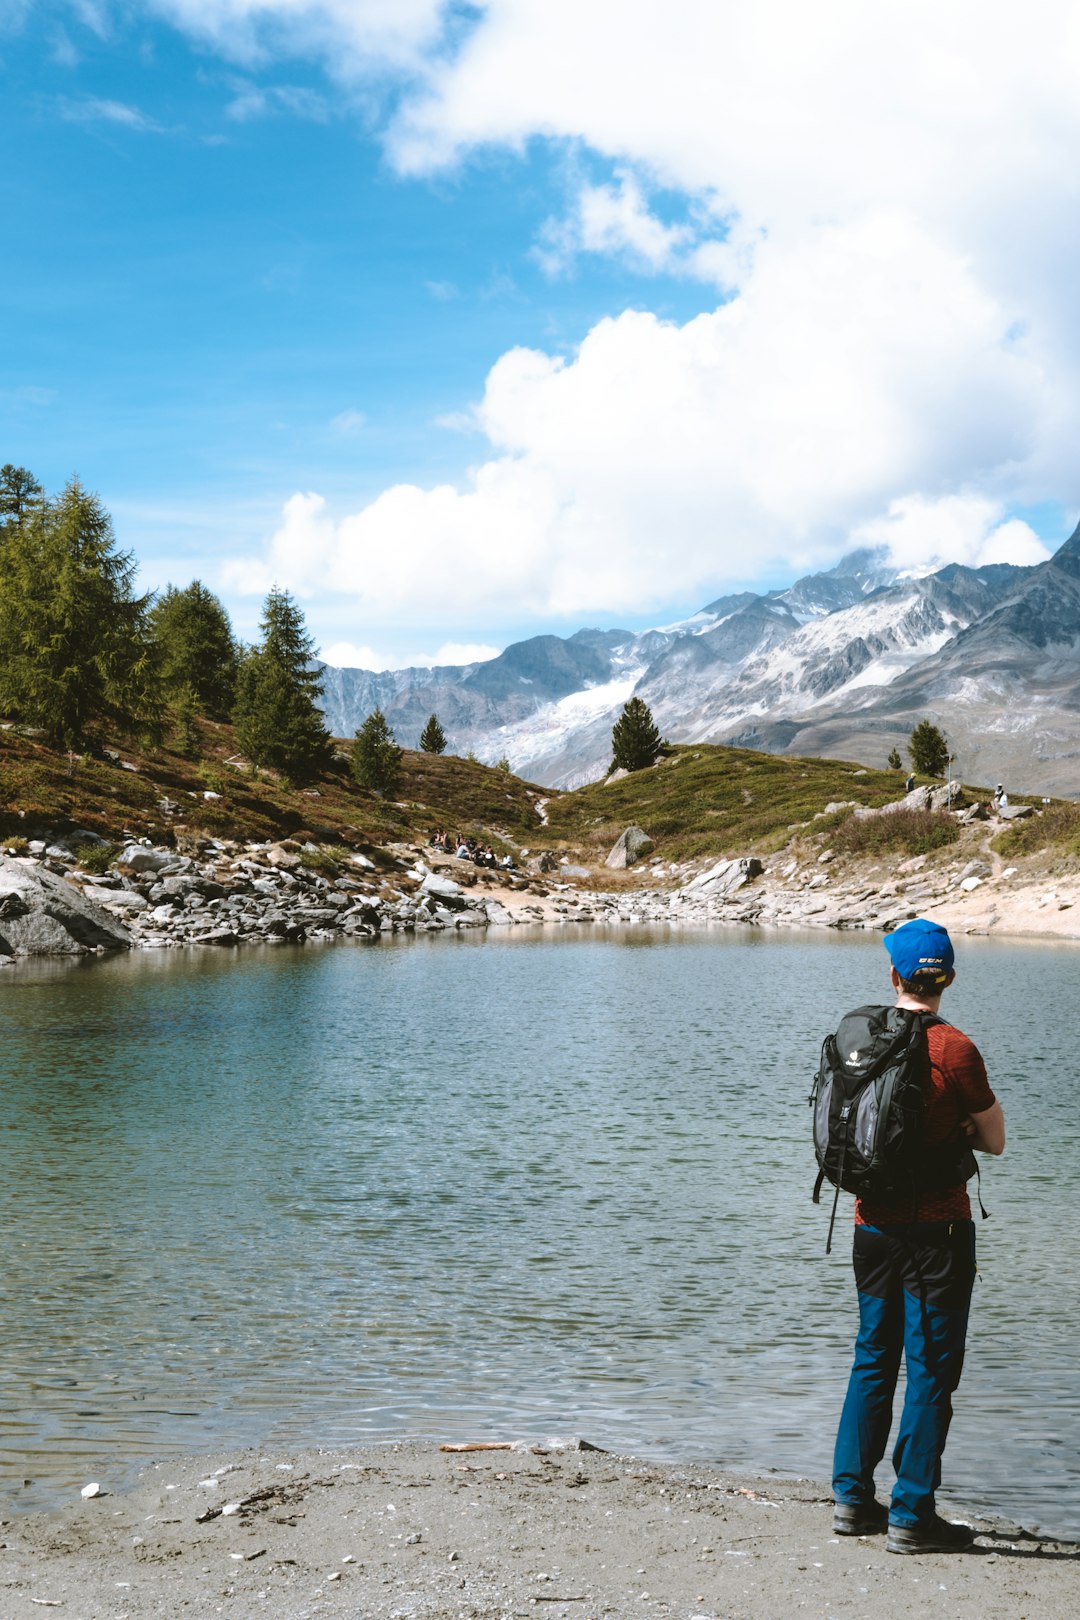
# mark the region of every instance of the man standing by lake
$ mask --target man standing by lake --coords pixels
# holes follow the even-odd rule
[[[861,1321],[834,1453],[834,1532],[853,1536],[887,1531],[887,1551],[898,1553],[954,1552],[967,1549],[975,1537],[969,1526],[947,1522],[937,1514],[935,1498],[952,1411],[952,1394],[960,1381],[975,1268],[975,1231],[966,1186],[958,1169],[956,1184],[917,1190],[911,1198],[891,1203],[867,1196],[857,1199],[855,1211],[854,1266]],[[926,1027],[930,1069],[923,1091],[922,1149],[929,1150],[955,1139],[985,1153],[1002,1154],[1005,1144],[1004,1114],[990,1087],[982,1057],[968,1037],[940,1020]],[[954,982],[954,949],[944,927],[918,918],[885,937],[897,1007],[937,1016],[942,994]],[[874,1470],[884,1455],[891,1423],[893,1398],[902,1353],[906,1362],[906,1391],[893,1458],[896,1480],[889,1509],[875,1499]]]

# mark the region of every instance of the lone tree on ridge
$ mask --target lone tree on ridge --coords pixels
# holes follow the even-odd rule
[[[376,708],[357,730],[351,752],[350,764],[352,775],[358,784],[386,796],[395,792],[401,771],[402,751],[396,744],[393,733],[381,709]]]
[[[613,768],[620,768],[630,772],[652,766],[662,749],[662,739],[648,706],[641,698],[635,696],[628,700],[613,728],[612,736]]]
[[[320,676],[311,666],[315,645],[306,628],[303,613],[289,593],[274,587],[266,599],[261,627],[264,636],[260,645],[245,652],[237,674],[234,722],[239,743],[253,764],[278,770],[292,783],[312,780],[332,762],[332,742],[316,702],[322,691]]]
[[[901,756],[898,750],[894,747],[891,751],[888,757],[887,764],[888,768],[894,770],[902,770],[903,766]]]
[[[941,730],[929,720],[924,719],[915,726],[909,738],[908,751],[914,770],[920,774],[939,778],[946,774],[949,758],[949,749],[947,741]]]
[[[447,745],[446,735],[437,715],[433,713],[427,722],[420,737],[420,748],[423,752],[440,755],[445,752]]]

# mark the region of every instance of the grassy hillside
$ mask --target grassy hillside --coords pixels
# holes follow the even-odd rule
[[[793,758],[709,745],[678,748],[654,767],[615,781],[561,794],[467,759],[405,751],[399,797],[391,803],[353,783],[343,751],[334,769],[312,787],[296,789],[270,772],[252,773],[239,756],[231,726],[200,723],[201,757],[193,762],[167,746],[149,747],[118,739],[93,753],[63,754],[12,728],[0,731],[0,838],[82,827],[116,842],[129,834],[167,843],[185,835],[259,840],[291,837],[374,852],[387,844],[423,844],[436,824],[516,853],[546,851],[595,870],[628,824],[639,824],[656,841],[657,854],[670,862],[776,852],[807,825],[853,855],[882,853],[882,839],[898,853],[932,848],[957,835],[954,819],[921,813],[853,824],[849,808],[823,814],[831,804],[879,806],[896,799],[904,788],[901,774],[832,760]],[[996,846],[1011,857],[1059,843],[1063,856],[1080,852],[1080,810],[1055,806],[1053,812],[1001,834]]]
[[[240,759],[231,726],[200,722],[201,758],[190,761],[167,746],[149,747],[124,738],[93,752],[65,754],[13,729],[0,730],[0,836],[31,836],[36,829],[78,826],[114,840],[127,833],[166,842],[180,834],[260,840],[291,836],[370,849],[389,842],[425,840],[435,824],[492,842],[521,847],[540,825],[535,803],[544,792],[504,772],[471,761],[405,751],[398,801],[389,803],[352,782],[344,753],[333,771],[308,788],[295,788],[270,772],[252,773]]]
[[[638,772],[609,785],[597,784],[555,797],[548,808],[550,840],[588,860],[601,859],[627,825],[637,822],[657,843],[658,849],[667,859],[770,853],[783,847],[797,827],[821,813],[826,805],[845,802],[877,807],[897,798],[903,791],[903,775],[831,760],[791,758],[720,746],[680,747],[650,770]]]

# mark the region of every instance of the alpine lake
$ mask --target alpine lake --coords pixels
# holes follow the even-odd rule
[[[877,937],[724,930],[684,932],[638,929],[503,934],[224,953],[168,952],[11,967],[0,978],[3,1271],[0,1317],[0,1491],[6,1511],[57,1505],[92,1480],[119,1491],[148,1460],[253,1447],[284,1456],[299,1445],[347,1446],[399,1438],[537,1440],[578,1435],[613,1451],[829,1480],[833,1434],[850,1362],[857,1310],[849,1263],[851,1200],[842,1195],[834,1251],[825,1256],[828,1204],[815,1208],[808,1094],[823,1035],[853,1005],[889,999],[886,956]],[[979,1043],[1009,1123],[1004,1158],[983,1161],[980,1272],[941,1500],[1058,1535],[1080,1536],[1080,1377],[1074,1304],[1080,1267],[1079,952],[1070,946],[960,939],[957,981],[942,1010]]]

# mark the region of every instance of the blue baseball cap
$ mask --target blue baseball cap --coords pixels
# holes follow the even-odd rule
[[[952,943],[944,927],[925,919],[918,918],[906,923],[884,937],[884,944],[897,971],[902,979],[909,981],[922,981],[931,989],[944,987],[953,968],[954,954]]]

